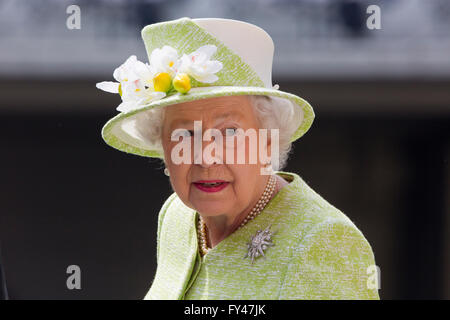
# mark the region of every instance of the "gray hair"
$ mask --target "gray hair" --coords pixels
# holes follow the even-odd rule
[[[253,107],[262,129],[279,129],[279,162],[277,167],[272,164],[274,171],[283,170],[287,163],[288,158],[292,148],[292,143],[290,139],[297,129],[303,118],[303,113],[300,108],[295,106],[291,101],[279,97],[259,95],[248,95],[250,102]],[[145,139],[147,143],[151,144],[160,154],[164,155],[162,144],[162,129],[166,108],[156,108],[145,111],[137,120],[135,124],[136,128]]]

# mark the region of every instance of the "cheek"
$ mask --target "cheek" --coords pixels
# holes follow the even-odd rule
[[[166,167],[168,168],[170,175],[170,180],[172,187],[182,200],[186,200],[189,189],[189,186],[187,182],[187,177],[189,170],[190,165],[186,164],[177,164],[173,163],[171,156],[172,150],[178,142],[174,142],[165,140],[167,142],[163,142],[163,147]]]
[[[242,165],[232,165],[228,166],[228,167],[232,173],[234,178],[234,182],[233,186],[234,188],[234,192],[237,198],[248,199],[252,194],[254,190],[254,186],[256,174],[259,170],[253,165],[244,164]]]
[[[174,163],[174,165],[183,164],[185,165],[195,162],[193,157],[194,153],[194,143],[192,138],[182,138],[180,137],[178,141],[163,141],[163,146],[166,163]]]
[[[190,187],[188,178],[190,165],[175,165],[167,165],[170,172],[170,179],[172,187],[179,197],[183,200],[187,200],[189,193],[189,189]]]

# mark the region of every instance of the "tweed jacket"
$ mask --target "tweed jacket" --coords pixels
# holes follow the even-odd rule
[[[202,258],[199,253],[197,233],[198,212],[184,205],[175,193],[168,198],[159,213],[157,239],[157,270],[152,284],[144,299],[216,299],[220,300],[235,299],[379,299],[378,291],[370,282],[370,276],[375,264],[372,248],[361,232],[347,216],[329,203],[307,185],[299,175],[288,172],[275,172],[289,182],[271,200],[258,216],[220,242]],[[247,243],[257,230],[264,229],[271,224],[270,230],[276,231],[272,238],[275,245],[264,250],[265,256],[257,257],[252,265],[250,258],[244,258],[247,248]]]

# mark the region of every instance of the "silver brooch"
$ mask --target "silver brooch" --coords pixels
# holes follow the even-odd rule
[[[266,229],[262,230],[258,230],[255,235],[253,235],[248,243],[247,242],[248,247],[248,251],[244,257],[244,258],[250,257],[253,265],[255,259],[260,256],[265,256],[264,251],[270,246],[276,245],[272,241],[272,237],[275,232],[269,230],[271,226],[270,224]]]

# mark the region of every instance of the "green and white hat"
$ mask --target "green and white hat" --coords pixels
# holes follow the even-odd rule
[[[308,102],[296,95],[278,90],[278,85],[272,86],[272,64],[274,52],[274,45],[270,36],[262,29],[252,24],[231,19],[211,18],[192,19],[185,17],[180,19],[153,24],[143,28],[142,35],[150,63],[139,62],[133,55],[127,61],[115,70],[113,76],[117,82],[105,82],[97,83],[97,88],[108,92],[121,94],[122,102],[116,109],[121,112],[105,124],[102,130],[102,137],[108,145],[125,152],[147,157],[164,158],[157,148],[147,141],[137,129],[136,122],[147,110],[200,99],[234,95],[264,95],[287,99],[293,103],[300,115],[297,128],[290,141],[295,141],[306,133],[311,126],[314,118],[314,111]]]

